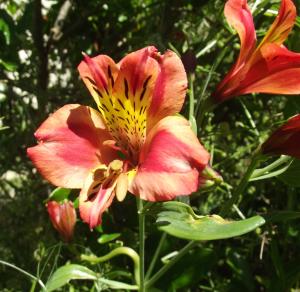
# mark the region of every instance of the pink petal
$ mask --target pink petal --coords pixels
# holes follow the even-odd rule
[[[101,164],[107,164],[116,157],[116,153],[111,147],[103,146],[102,143],[106,140],[111,140],[111,136],[106,130],[100,115],[97,111],[89,107],[76,104],[69,104],[61,108],[54,113],[40,126],[35,135],[39,143],[38,145],[27,149],[28,155],[41,174],[54,185],[69,188],[81,188],[90,170]]]
[[[90,193],[90,185],[91,181],[88,179],[85,184],[84,188],[81,191],[79,198],[79,205],[80,215],[83,221],[89,224],[91,230],[92,229],[101,224],[102,220],[102,214],[111,204],[115,195],[114,191],[117,181],[116,177],[113,179],[109,179],[102,183],[98,191],[94,193]]]
[[[208,153],[199,142],[197,138],[192,131],[188,121],[181,117],[175,116],[169,116],[159,121],[149,134],[140,154],[140,158],[137,173],[130,187],[130,191],[135,194],[146,200],[153,201],[169,200],[179,195],[188,195],[198,189],[199,175],[208,163],[209,157]]]
[[[49,215],[51,221],[55,229],[58,231],[65,241],[69,241],[73,238],[74,229],[76,221],[76,212],[72,202],[68,201],[63,203],[59,203],[55,201],[49,201],[47,204],[47,208]]]
[[[245,94],[254,92],[259,93],[286,94],[300,94],[300,54],[292,52],[283,47],[281,47],[275,44],[265,44],[260,50],[260,57],[256,63],[252,65],[251,69],[249,70],[240,86],[237,90],[239,94]]]
[[[284,42],[291,31],[294,25],[296,18],[296,8],[292,0],[282,0],[281,3],[280,9],[278,15],[263,39],[259,46],[260,47],[267,43],[273,43],[279,45],[280,45]]]
[[[160,72],[157,78],[154,91],[150,108],[148,112],[148,122],[147,126],[149,130],[156,122],[165,117],[169,115],[173,115],[181,110],[185,97],[187,89],[187,78],[183,63],[179,57],[173,52],[168,50],[166,53],[161,56],[156,56],[160,66]]]

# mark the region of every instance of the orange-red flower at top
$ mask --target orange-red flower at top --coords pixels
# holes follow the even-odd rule
[[[155,47],[148,47],[129,54],[117,64],[108,56],[102,55],[92,58],[85,56],[78,68],[82,79],[97,103],[99,111],[86,106],[74,104],[64,106],[48,118],[40,127],[35,134],[40,144],[28,149],[28,155],[42,175],[55,185],[68,188],[81,188],[79,203],[81,217],[92,228],[101,223],[101,215],[110,205],[115,195],[119,201],[123,200],[128,190],[135,195],[145,200],[153,201],[170,200],[179,195],[188,195],[198,189],[199,182],[203,182],[203,171],[209,162],[209,155],[193,133],[187,120],[174,114],[179,112],[183,104],[187,87],[187,78],[182,63],[175,53],[168,51],[163,55],[159,54]]]
[[[225,6],[225,16],[230,25],[232,25],[239,34],[241,45],[239,56],[236,62],[231,69],[220,83],[212,96],[214,103],[220,103],[233,97],[251,93],[291,94],[300,94],[300,53],[295,53],[290,51],[282,45],[285,40],[292,29],[296,18],[296,9],[292,0],[282,0],[280,9],[278,15],[263,39],[258,46],[256,43],[256,35],[252,15],[247,4],[247,0],[228,0]]]
[[[274,155],[288,155],[300,159],[300,114],[290,118],[290,119],[273,133],[262,146],[261,149],[263,154]]]

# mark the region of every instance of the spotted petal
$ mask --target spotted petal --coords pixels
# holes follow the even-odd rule
[[[154,201],[169,200],[179,195],[188,195],[197,190],[199,181],[199,175],[208,163],[209,158],[209,154],[201,145],[191,129],[188,121],[181,117],[175,116],[169,116],[159,121],[149,134],[140,154],[139,164],[136,175],[130,187],[131,192],[145,200]]]
[[[107,164],[116,157],[116,152],[110,147],[102,145],[105,140],[110,140],[111,136],[107,131],[101,118],[98,112],[89,107],[76,104],[69,104],[61,108],[54,113],[40,126],[35,135],[39,143],[38,145],[27,149],[27,153],[39,171],[48,181],[57,186],[69,188],[81,188],[90,170],[101,164]]]

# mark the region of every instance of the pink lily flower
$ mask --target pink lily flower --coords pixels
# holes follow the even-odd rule
[[[117,64],[108,56],[102,55],[92,58],[85,55],[78,68],[80,75],[97,104],[99,112],[87,106],[75,104],[65,105],[49,117],[40,127],[35,134],[39,144],[28,149],[28,155],[42,175],[54,185],[69,188],[80,188],[79,206],[81,217],[92,228],[101,223],[101,215],[111,204],[114,197],[122,202],[128,190],[143,200],[154,201],[170,200],[179,195],[188,195],[197,190],[203,182],[204,172],[209,160],[209,155],[192,131],[187,120],[175,114],[182,108],[187,88],[187,77],[182,63],[175,53],[168,51],[161,56],[155,47],[147,47],[129,54]]]
[[[76,212],[72,202],[68,201],[61,204],[55,201],[49,201],[46,206],[49,214],[49,216],[53,226],[59,233],[66,242],[72,241],[71,240],[73,236],[76,220]]]
[[[264,142],[261,148],[263,154],[272,155],[288,155],[300,159],[300,150],[299,146],[300,140],[300,114],[299,114],[289,119],[284,125],[283,125],[274,131],[272,135]]]
[[[247,4],[247,0],[228,0],[225,6],[225,16],[229,24],[238,32],[241,44],[239,56],[236,62],[218,86],[216,91],[212,96],[215,103],[220,103],[233,97],[253,93],[284,94],[300,94],[300,54],[290,51],[282,45],[291,31],[295,22],[296,16],[296,9],[292,0],[282,0],[279,12],[275,20],[259,45],[256,44],[256,34],[252,15]]]

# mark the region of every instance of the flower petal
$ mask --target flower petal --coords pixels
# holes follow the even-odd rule
[[[122,59],[119,64],[120,70],[113,89],[112,103],[114,104],[114,111],[112,112],[115,118],[111,119],[110,128],[114,135],[117,139],[122,148],[126,150],[130,156],[136,156],[144,140],[146,133],[146,114],[151,102],[156,79],[159,70],[159,66],[155,58],[157,54],[157,49],[154,47],[147,47],[129,54]]]
[[[70,104],[61,108],[54,113],[40,126],[35,135],[39,143],[38,145],[27,149],[27,153],[41,174],[54,185],[69,188],[81,188],[90,170],[103,163],[107,164],[117,156],[116,151],[109,147],[102,145],[105,140],[110,140],[111,138],[104,125],[99,113],[93,109],[89,107],[76,104]]]
[[[103,55],[99,55],[95,57],[91,58],[84,54],[84,61],[81,62],[78,67],[78,70],[81,77],[97,104],[101,113],[107,108],[109,109],[111,107],[110,98],[112,93],[112,89],[119,70],[118,66],[115,63],[109,56]]]
[[[159,121],[156,125],[150,132],[140,154],[140,159],[138,169],[133,181],[130,185],[130,191],[135,194],[146,200],[153,201],[169,200],[179,195],[188,195],[198,189],[199,175],[209,161],[209,154],[199,142],[197,138],[192,131],[188,121],[181,117],[175,116],[169,116]]]
[[[299,145],[300,141],[300,113],[287,121],[286,123],[276,130],[273,133],[261,147],[262,153],[266,154],[287,155],[300,159],[300,149]]]
[[[294,25],[296,18],[296,8],[292,0],[282,0],[279,12],[275,20],[266,34],[259,46],[259,48],[265,44],[268,43],[273,43],[279,45],[280,45],[284,42],[291,31]]]
[[[167,116],[176,114],[180,111],[184,102],[185,97],[187,89],[187,76],[185,71],[184,66],[180,58],[172,51],[168,50],[161,56],[156,56],[160,66],[160,72],[157,78],[150,108],[149,107],[147,126],[148,130],[158,121],[163,118]]]
[[[256,34],[252,15],[250,10],[247,4],[247,0],[230,0],[226,3],[224,12],[227,20],[229,24],[235,28],[239,35],[241,43],[241,47],[239,56],[234,68],[237,69],[250,57],[255,48],[256,42]]]
[[[113,179],[108,179],[102,183],[99,189],[96,193],[90,193],[91,178],[88,178],[83,188],[80,193],[79,200],[79,205],[80,215],[83,221],[89,224],[90,230],[97,226],[101,224],[102,220],[102,214],[111,204],[115,195],[114,191],[117,181],[117,176]]]
[[[281,46],[281,47],[275,44],[265,44],[260,50],[260,56],[257,62],[251,66],[244,79],[236,90],[240,94],[245,94],[254,92],[259,93],[286,94],[300,94],[300,54],[292,52]]]

